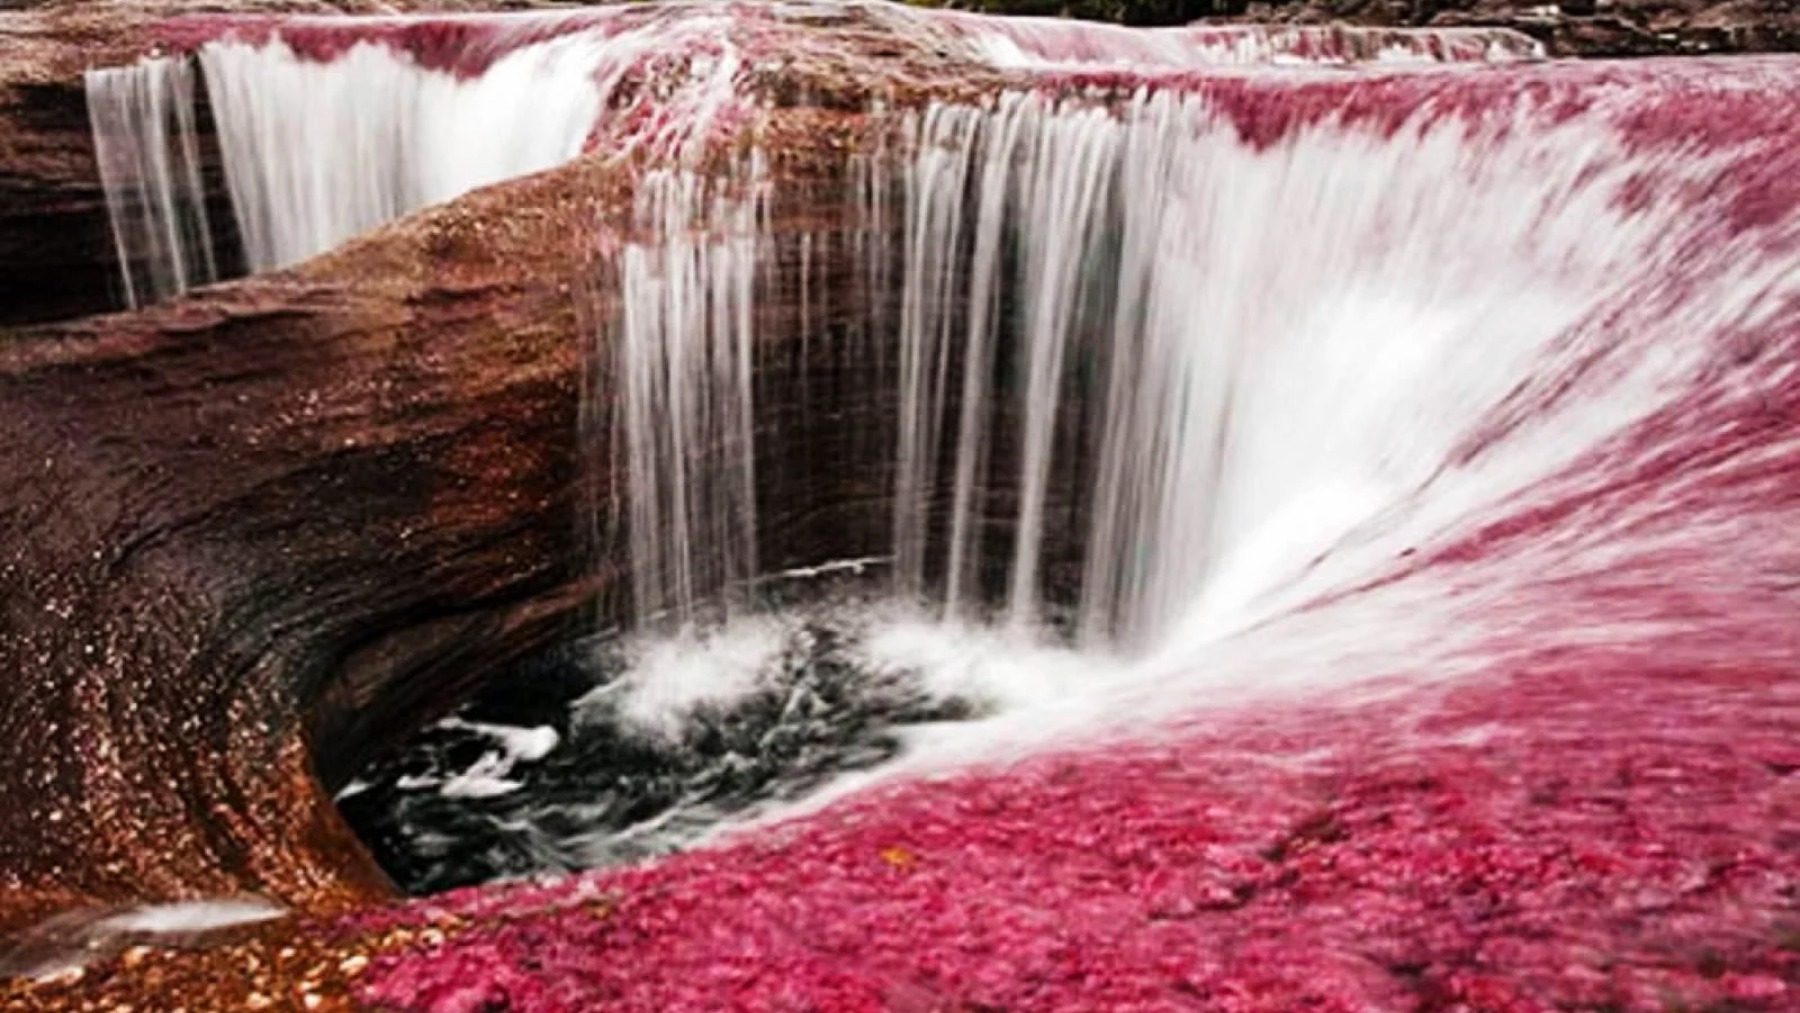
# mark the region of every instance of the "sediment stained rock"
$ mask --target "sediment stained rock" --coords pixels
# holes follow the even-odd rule
[[[575,616],[610,607],[611,570],[588,571],[577,503],[602,495],[583,483],[612,481],[608,463],[579,448],[584,348],[616,296],[598,284],[597,253],[632,237],[631,166],[599,153],[587,160],[477,193],[395,224],[296,269],[218,286],[145,310],[0,334],[0,469],[10,489],[0,511],[0,668],[14,673],[0,693],[0,887],[0,934],[67,906],[250,891],[319,911],[387,889],[331,809],[325,787],[341,781],[386,734],[446,708],[495,667],[568,631]],[[0,123],[34,87],[49,89],[56,115],[25,144],[11,131],[0,164],[22,166],[0,232],[18,255],[36,261],[49,234],[71,236],[70,258],[110,274],[110,251],[77,224],[102,214],[77,101],[82,66],[126,61],[149,46],[141,8],[96,13],[71,7],[4,15],[0,32],[37,41],[7,51]],[[769,22],[758,37],[788,70],[751,86],[796,88],[813,106],[775,113],[759,129],[777,167],[796,181],[773,230],[846,230],[844,152],[855,145],[870,88],[902,103],[928,92],[932,67],[876,29],[852,25],[822,48],[781,36],[798,28]],[[824,477],[795,491],[792,518],[767,525],[776,559],[845,508],[873,517],[880,500]],[[14,320],[97,308],[84,282],[78,299],[7,300]],[[788,333],[797,307],[779,301],[764,309],[770,334]],[[974,72],[941,74],[944,92],[984,86]]]
[[[1,922],[13,924],[50,904],[257,889],[296,903],[363,895],[378,885],[329,808],[307,760],[303,714],[310,702],[379,725],[367,693],[471,644],[529,643],[551,634],[559,606],[541,597],[565,576],[560,533],[569,529],[575,374],[572,223],[596,220],[596,197],[577,169],[477,203],[439,212],[298,272],[255,280],[146,312],[9,335],[0,357],[0,408],[11,421],[0,452],[11,490],[0,523],[5,548],[3,667],[19,674],[5,683],[0,868],[8,891]],[[477,214],[496,212],[504,204],[506,229],[472,244]],[[484,649],[474,648],[456,666],[478,678]]]

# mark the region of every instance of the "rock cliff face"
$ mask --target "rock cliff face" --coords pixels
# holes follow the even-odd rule
[[[130,317],[107,317],[10,335],[0,358],[0,402],[16,424],[0,445],[0,467],[14,479],[0,524],[6,549],[4,667],[21,675],[5,685],[5,809],[0,858],[13,917],[47,903],[220,891],[252,885],[292,900],[322,902],[373,887],[308,768],[304,716],[314,702],[378,725],[377,691],[474,643],[454,667],[478,678],[487,647],[541,641],[568,603],[550,594],[564,574],[558,532],[572,530],[575,311],[565,222],[593,219],[593,196],[573,185],[574,171],[519,191],[505,239],[470,243],[473,208],[450,209],[297,273],[249,281]],[[523,284],[518,267],[545,281]],[[454,249],[454,269],[436,258]]]

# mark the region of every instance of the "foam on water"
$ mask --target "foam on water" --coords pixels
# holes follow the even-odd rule
[[[888,763],[898,751],[902,730],[1012,707],[1052,690],[1041,678],[1057,664],[1070,681],[1081,677],[1082,660],[1073,652],[992,629],[956,630],[890,603],[856,593],[868,583],[842,574],[826,576],[835,590],[818,603],[773,613],[739,614],[714,625],[672,634],[652,631],[579,643],[549,672],[539,669],[535,702],[527,703],[505,683],[472,704],[465,716],[438,723],[399,753],[379,759],[337,798],[397,882],[421,892],[492,879],[625,861],[691,844],[723,826],[773,811],[845,775]]]
[[[881,613],[861,640],[856,653],[862,668],[871,673],[915,673],[926,691],[937,698],[968,700],[980,711],[1021,711],[1061,698],[1107,678],[1111,667],[1103,658],[1063,645],[1052,632],[960,622],[905,609],[893,608]]]
[[[770,616],[736,618],[725,626],[699,633],[690,630],[674,636],[650,636],[627,648],[630,658],[627,674],[577,702],[577,710],[590,709],[604,700],[633,732],[678,740],[680,731],[701,708],[728,708],[765,686],[769,672],[785,645],[782,623]]]

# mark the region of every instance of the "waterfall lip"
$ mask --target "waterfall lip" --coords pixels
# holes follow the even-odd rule
[[[921,41],[953,44],[998,70],[1051,71],[1106,65],[1174,69],[1242,65],[1342,65],[1372,63],[1521,62],[1545,59],[1544,45],[1522,33],[1506,28],[1379,28],[1338,26],[1214,24],[1145,28],[1037,17],[1008,17],[871,0],[829,4],[808,0],[732,3],[725,15],[737,25],[863,20]],[[152,35],[161,46],[189,52],[209,42],[231,37],[258,46],[280,37],[309,58],[328,62],[359,42],[378,41],[410,53],[420,66],[464,76],[479,75],[497,58],[518,47],[577,32],[611,32],[657,20],[715,15],[718,8],[701,0],[668,0],[651,4],[606,5],[574,11],[525,11],[351,15],[291,14],[204,14],[172,16],[155,24]]]
[[[253,273],[293,264],[421,206],[596,151],[620,160],[644,153],[688,159],[754,114],[761,79],[810,54],[841,60],[855,51],[808,27],[823,18],[902,43],[912,60],[942,61],[1002,83],[1044,88],[1184,87],[1181,76],[1257,69],[1265,74],[1356,65],[1409,68],[1528,59],[1542,55],[1526,37],[1488,29],[1409,30],[1205,25],[1159,30],[969,15],[872,0],[839,5],[799,0],[724,5],[678,0],[667,3],[489,14],[325,15],[186,15],[152,23],[151,34],[168,52],[132,69],[89,72],[94,134],[102,165],[129,303],[164,297],[214,278],[212,251],[191,249],[208,236],[193,125],[196,104],[187,54],[201,64],[246,264]],[[154,129],[105,82],[143,75],[167,91],[185,149]],[[137,183],[139,200],[124,199],[119,167],[133,151],[154,181]],[[166,164],[178,164],[189,193],[176,198]],[[133,206],[161,210],[147,222],[130,220]],[[167,223],[197,218],[198,225],[177,230]]]
[[[359,44],[380,44],[406,54],[422,69],[446,72],[461,78],[478,77],[510,51],[572,34],[623,30],[658,15],[660,7],[648,6],[638,12],[629,7],[603,7],[574,11],[509,11],[484,14],[298,15],[264,14],[190,15],[170,17],[154,25],[154,37],[163,45],[178,52],[192,52],[214,42],[232,41],[259,48],[280,39],[305,59],[328,64]]]

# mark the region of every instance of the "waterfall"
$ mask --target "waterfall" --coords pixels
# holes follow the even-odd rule
[[[410,211],[458,196],[477,187],[561,164],[579,153],[598,119],[602,95],[595,81],[602,46],[587,35],[568,35],[521,48],[497,60],[481,75],[464,79],[451,72],[424,68],[408,55],[375,42],[358,43],[329,63],[306,58],[279,38],[259,47],[227,40],[202,47],[199,54],[217,122],[226,175],[249,267],[256,272],[296,263]]]
[[[620,386],[603,388],[606,442],[631,475],[614,520],[627,532],[634,620],[691,623],[746,595],[759,572],[759,519],[789,479],[758,463],[755,445],[786,432],[761,412],[762,348],[787,336],[760,332],[756,310],[781,263],[763,219],[774,182],[704,177],[704,143],[759,116],[749,35],[785,18],[856,17],[976,63],[1033,70],[1082,87],[1013,87],[982,103],[933,103],[888,115],[876,101],[869,147],[849,154],[846,183],[860,218],[846,233],[800,236],[798,401],[814,404],[820,343],[893,396],[893,418],[833,440],[891,460],[889,538],[895,593],[963,621],[996,611],[1017,631],[1066,622],[1081,643],[1143,653],[1182,629],[1234,629],[1379,569],[1376,546],[1424,539],[1540,468],[1482,487],[1462,458],[1547,355],[1607,357],[1593,322],[1630,308],[1635,264],[1671,255],[1680,219],[1633,212],[1627,179],[1669,178],[1667,165],[1629,148],[1598,106],[1551,111],[1506,94],[1479,111],[1448,95],[1476,91],[1475,75],[1428,72],[1333,77],[1289,71],[1192,76],[1191,68],[1230,64],[1528,60],[1542,54],[1530,39],[1484,29],[1417,34],[1301,28],[1190,28],[1151,33],[870,5],[829,8],[790,2],[762,20],[715,8],[623,9],[494,20],[384,18],[365,31],[336,18],[295,18],[217,34],[197,45],[245,259],[256,269],[294,262],[417,207],[596,148],[614,160],[647,153],[679,168],[644,172],[633,234],[609,269],[621,299],[594,339]],[[190,63],[174,58],[90,76],[95,131],[129,288],[138,302],[209,277]],[[1645,410],[1640,391],[1578,417],[1594,433]],[[814,283],[811,264],[851,259],[849,292]],[[1107,66],[1150,68],[1121,87]]]
[[[953,617],[980,605],[971,563],[984,552],[974,532],[1000,524],[1008,570],[1003,610],[1015,627],[1039,623],[1047,595],[1073,607],[1080,642],[1142,652],[1189,628],[1217,636],[1385,562],[1372,545],[1433,538],[1474,498],[1497,497],[1565,461],[1556,432],[1592,434],[1623,426],[1655,404],[1649,381],[1688,361],[1678,341],[1634,361],[1606,328],[1662,279],[1641,269],[1676,257],[1686,234],[1674,203],[1633,211],[1618,200],[1634,180],[1674,172],[1666,160],[1624,145],[1601,110],[1568,121],[1525,105],[1482,125],[1426,107],[1389,135],[1329,120],[1290,129],[1274,144],[1245,133],[1238,109],[1258,110],[1259,93],[1221,85],[1213,90],[1141,92],[1116,106],[1014,93],[984,107],[932,107],[917,120],[907,194],[895,520],[899,592],[938,598]],[[1535,420],[1547,442],[1530,462],[1465,456],[1546,363],[1605,357],[1617,382]],[[1047,544],[1080,550],[1074,588],[1046,583]],[[1636,339],[1651,343],[1680,329],[1671,319],[1646,321]],[[945,560],[935,583],[925,575],[932,550]]]
[[[87,100],[100,179],[104,187],[127,304],[135,308],[216,279],[217,273],[206,210],[195,118],[193,67],[181,58],[149,58],[128,67],[90,71],[86,77]]]
[[[1541,56],[1541,46],[1518,33],[1480,28],[1421,31],[1229,25],[1153,32],[1033,19],[998,19],[879,3],[821,4],[790,0],[741,11],[669,4],[477,16],[241,17],[207,26],[192,52],[204,74],[227,188],[247,268],[259,272],[295,264],[404,214],[496,182],[556,166],[593,147],[621,159],[640,149],[675,152],[730,122],[741,105],[760,18],[862,18],[906,39],[947,48],[972,62],[1027,69],[1108,65],[1177,68],[1279,63],[1508,62]],[[186,57],[167,57],[88,75],[89,105],[130,305],[156,301],[216,277],[203,212],[193,73]]]
[[[752,371],[754,354],[752,316],[761,222],[760,173],[753,163],[743,179],[720,184],[693,171],[658,172],[644,179],[636,198],[640,228],[654,240],[626,245],[619,260],[620,309],[614,325],[602,329],[597,355],[613,357],[616,382],[598,395],[617,406],[612,440],[627,462],[629,547],[633,613],[638,627],[649,627],[670,614],[683,626],[692,624],[706,606],[739,596],[757,571]]]
[[[419,778],[408,760],[347,796],[449,800],[445,834],[402,807],[399,831],[435,864],[473,811],[490,876],[644,855],[858,769],[893,777],[1126,735],[1142,742],[1224,700],[1351,687],[1372,692],[1472,674],[1656,662],[1659,681],[1793,651],[1791,620],[1795,307],[1800,307],[1792,143],[1773,97],[1792,94],[1792,68],[1767,62],[1423,69],[1414,63],[1533,61],[1542,50],[1512,33],[1201,27],[1150,32],[863,5],[671,5],[510,19],[300,19],[209,35],[193,54],[89,77],[96,141],[130,299],[143,304],[214,276],[200,165],[216,149],[250,268],[291,264],[432,202],[592,152],[602,212],[570,263],[599,252],[594,285],[570,287],[583,320],[582,493],[595,630],[554,658],[557,697],[519,728],[451,718]],[[899,70],[845,70],[892,48]],[[942,65],[975,83],[916,84]],[[195,70],[203,72],[211,117],[198,117]]]
[[[867,452],[890,454],[892,591],[960,623],[999,615],[1018,634],[1064,623],[1083,647],[1143,656],[1175,642],[1210,641],[1379,573],[1395,559],[1568,462],[1571,454],[1640,417],[1699,352],[1634,357],[1609,327],[1660,280],[1634,268],[1676,259],[1686,233],[1676,198],[1637,208],[1618,196],[1654,174],[1678,193],[1689,176],[1623,142],[1602,107],[1572,118],[1525,101],[1486,121],[1426,101],[1398,127],[1326,119],[1287,126],[1275,140],[1253,130],[1276,85],[1144,90],[1116,99],[1007,92],[984,104],[935,104],[901,117],[895,134],[853,161],[845,185],[860,221],[847,248],[858,284],[841,352],[895,392],[890,444]],[[787,474],[758,489],[757,445],[794,438],[749,376],[788,335],[764,332],[751,309],[776,285],[797,292],[800,362],[814,363],[812,258],[828,236],[793,236],[798,279],[769,276],[775,240],[759,210],[779,185],[707,187],[695,177],[651,175],[638,199],[640,236],[620,255],[620,330],[605,337],[621,381],[596,396],[620,412],[611,437],[630,462],[630,555],[636,620],[672,614],[687,624],[722,602],[745,604],[757,570],[758,516],[783,512]],[[1536,418],[1548,450],[1474,452],[1546,363],[1603,362],[1607,383]],[[793,378],[806,412],[822,410],[807,391],[826,382],[803,367]],[[1634,340],[1654,343],[1685,318],[1665,313]],[[1397,77],[1429,96],[1445,82]]]
[[[286,18],[226,33],[197,46],[237,232],[251,272],[296,264],[410,212],[497,182],[561,165],[595,145],[620,160],[643,148],[663,154],[679,151],[731,116],[742,65],[727,34],[733,19],[724,13],[655,11],[624,22],[616,8],[565,14],[381,19]],[[154,284],[133,283],[133,305],[166,297],[213,276],[205,230],[188,224],[201,207],[193,70],[187,58],[170,57],[88,74],[89,103],[121,260]]]

